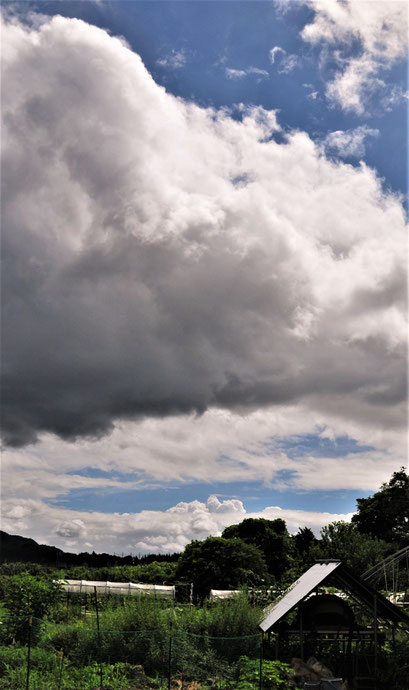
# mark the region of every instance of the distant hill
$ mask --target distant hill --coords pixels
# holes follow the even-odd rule
[[[63,551],[55,547],[45,545],[41,545],[32,539],[16,535],[12,535],[0,530],[0,562],[33,562],[42,564],[55,565],[65,555]],[[70,556],[75,554],[69,554]]]
[[[12,535],[0,530],[0,563],[21,562],[28,562],[60,567],[79,565],[85,565],[89,567],[103,567],[117,565],[130,565],[138,563],[148,563],[154,561],[174,561],[178,560],[178,554],[149,554],[138,559],[129,555],[123,557],[116,555],[104,553],[90,553],[84,552],[77,554],[63,551],[56,547],[38,544],[35,540],[17,535]]]

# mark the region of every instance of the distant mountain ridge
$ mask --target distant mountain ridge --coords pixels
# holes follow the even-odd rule
[[[12,535],[0,530],[0,562],[33,562],[53,565],[65,555],[61,549],[51,546],[38,544],[35,540],[17,535]],[[70,556],[76,554],[67,554]]]
[[[56,547],[37,543],[35,540],[17,535],[12,535],[0,530],[0,563],[21,562],[28,562],[59,567],[79,565],[85,565],[89,567],[101,567],[119,565],[130,565],[140,563],[148,563],[154,561],[176,561],[179,554],[149,554],[140,558],[129,555],[121,556],[106,553],[84,552],[78,554],[64,551]]]

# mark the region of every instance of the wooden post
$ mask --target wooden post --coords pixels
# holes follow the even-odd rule
[[[262,681],[263,663],[263,633],[261,630],[260,635],[260,642],[259,663],[259,690],[262,690],[263,680]]]

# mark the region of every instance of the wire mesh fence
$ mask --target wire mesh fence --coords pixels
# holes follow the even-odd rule
[[[142,690],[150,688],[160,690],[196,690],[209,688],[254,690],[262,688],[262,641],[259,634],[236,637],[212,637],[179,630],[171,625],[149,630],[109,630],[52,623],[31,617],[9,617],[2,620],[0,626],[0,690],[95,690]]]

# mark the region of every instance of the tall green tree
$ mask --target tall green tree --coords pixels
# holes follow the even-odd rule
[[[280,519],[270,520],[262,518],[247,518],[240,523],[226,527],[222,533],[222,537],[226,539],[239,538],[248,544],[255,546],[263,553],[267,566],[268,572],[277,580],[281,580],[284,571],[290,566],[294,549],[284,520]]]
[[[202,597],[209,593],[210,589],[232,589],[247,585],[256,585],[268,580],[268,573],[263,555],[258,548],[238,538],[226,539],[219,537],[210,537],[202,541],[193,541],[187,545],[178,562],[176,573],[176,578],[188,582],[193,582],[197,593]]]
[[[314,550],[318,543],[317,539],[312,531],[309,527],[300,528],[297,533],[291,537],[293,545],[294,545],[297,562],[297,569],[301,574],[305,569],[313,564],[315,560],[315,550]]]
[[[369,497],[357,499],[357,513],[352,517],[352,521],[360,532],[396,544],[397,548],[405,546],[409,543],[409,477],[403,466],[399,471],[394,472],[389,482],[382,484],[379,490]]]
[[[310,553],[315,560],[327,558],[339,559],[345,562],[357,575],[361,575],[366,570],[380,561],[384,558],[389,546],[383,541],[368,535],[361,534],[355,524],[342,521],[336,521],[324,527],[321,531],[321,540],[311,547]]]

